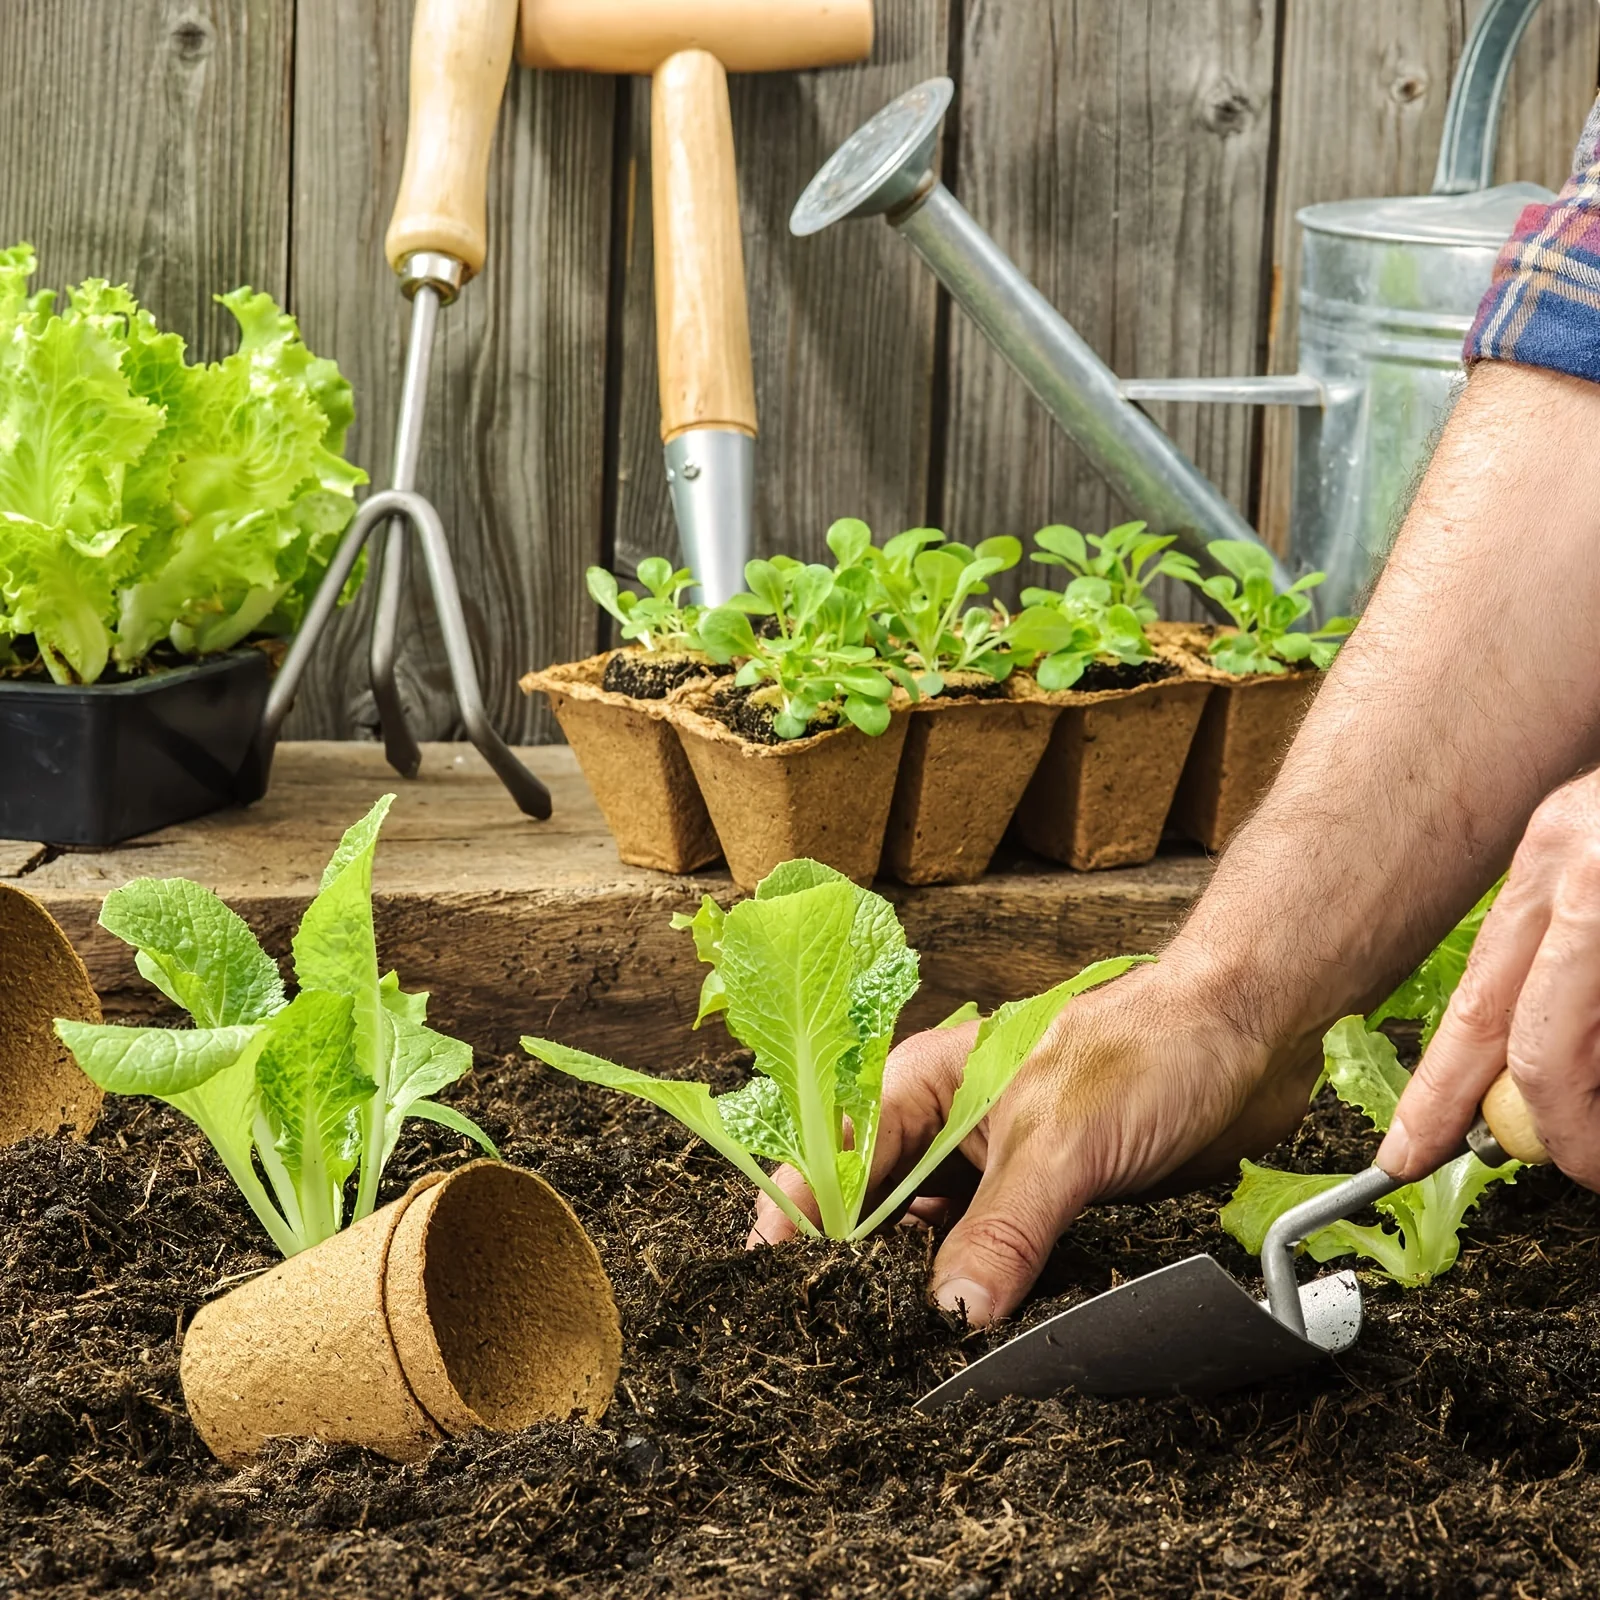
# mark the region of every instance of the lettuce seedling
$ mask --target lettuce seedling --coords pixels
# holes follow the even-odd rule
[[[1310,662],[1321,670],[1330,666],[1343,640],[1355,627],[1355,619],[1337,616],[1313,631],[1290,631],[1312,608],[1308,591],[1324,582],[1326,574],[1314,571],[1295,581],[1287,591],[1277,592],[1273,582],[1271,556],[1263,547],[1244,541],[1217,540],[1207,545],[1208,555],[1227,570],[1200,583],[1201,591],[1219,604],[1232,620],[1238,631],[1215,638],[1210,647],[1211,660],[1222,670],[1234,675],[1283,674],[1287,664]]]
[[[13,672],[41,664],[59,683],[93,683],[111,664],[133,670],[161,640],[187,656],[223,651],[254,634],[285,635],[296,629],[355,510],[354,490],[367,476],[342,457],[354,411],[351,390],[333,361],[311,354],[293,321],[267,296],[242,287],[217,298],[238,323],[239,348],[218,363],[189,364],[181,337],[162,331],[126,288],[92,278],[69,292],[67,309],[57,312],[53,295],[26,293],[36,262],[30,247],[0,250],[0,649]]]
[[[894,686],[869,636],[869,619],[862,571],[854,567],[837,570],[780,556],[748,563],[744,572],[749,591],[704,614],[699,628],[706,652],[717,662],[741,661],[734,683],[758,689],[754,698],[773,707],[774,731],[780,739],[798,739],[835,708],[859,730],[874,737],[888,730]],[[751,624],[751,616],[772,619],[759,633]]]
[[[1344,1017],[1324,1038],[1325,1064],[1312,1095],[1326,1082],[1343,1102],[1360,1110],[1379,1133],[1387,1132],[1410,1074],[1400,1063],[1393,1042],[1375,1029],[1381,1021],[1398,1018],[1423,1021],[1423,1047],[1431,1038],[1465,969],[1474,940],[1500,886],[1498,882],[1366,1022],[1359,1016]],[[1394,1225],[1360,1225],[1342,1220],[1312,1235],[1305,1247],[1318,1263],[1352,1253],[1373,1260],[1384,1273],[1405,1286],[1421,1286],[1450,1267],[1458,1257],[1458,1234],[1466,1216],[1494,1181],[1514,1182],[1515,1160],[1491,1169],[1471,1153],[1456,1158],[1433,1174],[1374,1203]],[[1287,1209],[1344,1181],[1347,1175],[1306,1175],[1286,1173],[1243,1161],[1239,1186],[1220,1215],[1224,1228],[1247,1249],[1258,1255],[1268,1227]]]
[[[863,1218],[877,1134],[885,1064],[899,1014],[918,986],[918,963],[890,903],[818,862],[796,859],[773,870],[750,899],[725,912],[707,896],[694,916],[674,916],[674,926],[691,931],[698,955],[709,967],[695,1025],[720,1014],[733,1038],[754,1052],[754,1077],[742,1089],[716,1096],[705,1083],[654,1078],[562,1044],[530,1036],[521,1042],[533,1057],[578,1079],[630,1093],[669,1112],[731,1162],[808,1235],[819,1231],[770,1177],[758,1158],[793,1164],[804,1176],[817,1202],[823,1235],[858,1240],[893,1217],[990,1109],[1070,998],[1127,970],[1140,956],[1099,962],[1041,995],[1009,1004],[982,1020],[945,1126],[905,1178]]]
[[[1147,586],[1161,576],[1192,583],[1199,575],[1193,558],[1171,549],[1176,536],[1148,534],[1146,522],[1135,521],[1115,526],[1102,535],[1086,535],[1067,525],[1053,525],[1040,529],[1035,536],[1036,550],[1031,558],[1040,565],[1064,567],[1077,578],[1097,580],[1105,585],[1104,605],[1126,605],[1143,624],[1157,620],[1157,609],[1146,596]]]
[[[619,623],[621,637],[651,653],[700,651],[699,622],[705,608],[684,602],[684,596],[697,582],[689,568],[675,569],[667,559],[652,556],[638,563],[637,578],[647,592],[643,595],[621,588],[616,577],[602,566],[590,566],[585,574],[589,596]]]
[[[1029,658],[1040,687],[1053,691],[1070,689],[1094,661],[1137,667],[1155,654],[1134,606],[1116,599],[1112,580],[1096,575],[1074,577],[1062,592],[1036,586],[1023,590],[1024,619],[1053,617],[1060,632],[1051,636],[1030,621],[1013,643],[1018,653]]]
[[[105,898],[100,923],[135,949],[137,970],[195,1020],[191,1030],[101,1025],[58,1019],[55,1028],[89,1078],[109,1093],[150,1095],[174,1106],[199,1126],[277,1247],[287,1256],[317,1244],[345,1225],[347,1180],[358,1177],[351,1222],[373,1211],[381,1175],[407,1117],[431,1119],[495,1152],[486,1135],[464,1115],[430,1098],[471,1069],[471,1048],[426,1026],[427,994],[402,992],[395,972],[379,973],[371,906],[372,868],[379,829],[394,797],[388,794],[344,834],[292,942],[298,996],[288,1001],[278,970],[243,920],[210,891],[185,879],[137,879]]]

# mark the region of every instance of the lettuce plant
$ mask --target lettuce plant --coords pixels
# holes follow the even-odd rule
[[[1041,995],[1004,1006],[982,1021],[946,1124],[911,1172],[863,1218],[877,1132],[885,1064],[899,1013],[918,986],[918,961],[889,902],[815,861],[795,860],[773,870],[750,899],[725,912],[707,896],[694,916],[675,916],[673,925],[692,932],[698,955],[711,969],[703,983],[696,1025],[721,1014],[731,1036],[754,1052],[754,1077],[742,1089],[716,1096],[705,1083],[658,1079],[550,1040],[528,1037],[521,1042],[533,1057],[576,1078],[635,1095],[669,1112],[739,1169],[808,1235],[819,1231],[761,1167],[759,1158],[792,1164],[803,1174],[817,1201],[823,1235],[841,1239],[861,1239],[894,1215],[990,1109],[1071,997],[1147,958],[1131,957],[1099,962]]]
[[[756,688],[756,697],[772,705],[774,731],[780,739],[802,738],[817,720],[836,708],[854,726],[875,737],[889,727],[893,683],[869,636],[869,619],[862,571],[849,565],[834,569],[781,556],[748,563],[744,572],[749,591],[702,616],[699,629],[705,649],[717,662],[742,661],[734,680],[738,686]],[[771,619],[758,633],[751,623],[751,616]]]
[[[1514,1182],[1515,1160],[1491,1169],[1471,1152],[1457,1157],[1436,1172],[1374,1203],[1385,1220],[1370,1226],[1340,1220],[1307,1239],[1305,1249],[1319,1263],[1352,1253],[1370,1260],[1396,1282],[1411,1287],[1425,1284],[1455,1263],[1459,1250],[1458,1235],[1466,1216],[1493,1182]],[[1375,1029],[1380,1021],[1395,1018],[1422,1021],[1424,1047],[1432,1035],[1465,968],[1472,944],[1497,891],[1497,884],[1424,962],[1366,1022],[1359,1016],[1344,1017],[1324,1037],[1325,1067],[1312,1094],[1328,1083],[1341,1101],[1358,1109],[1380,1134],[1387,1131],[1410,1074],[1400,1063],[1393,1042]],[[1224,1228],[1249,1251],[1258,1255],[1270,1224],[1291,1207],[1345,1181],[1347,1175],[1305,1175],[1282,1172],[1243,1161],[1240,1184],[1220,1215]]]
[[[1147,586],[1161,576],[1188,582],[1196,581],[1199,572],[1193,558],[1171,549],[1176,536],[1149,535],[1145,521],[1132,521],[1112,528],[1102,535],[1086,535],[1067,525],[1050,525],[1036,532],[1033,559],[1038,564],[1065,568],[1077,579],[1092,579],[1104,585],[1103,604],[1128,606],[1142,624],[1157,620],[1157,611],[1146,595]]]
[[[108,1093],[150,1095],[176,1107],[200,1127],[272,1240],[286,1256],[317,1244],[345,1225],[348,1179],[358,1179],[349,1221],[371,1214],[382,1174],[406,1117],[426,1118],[473,1139],[494,1155],[492,1143],[468,1118],[430,1098],[471,1069],[471,1048],[426,1026],[427,993],[404,993],[394,972],[379,975],[371,903],[373,861],[379,829],[394,797],[388,794],[344,834],[292,942],[298,994],[289,1000],[275,964],[240,917],[210,891],[188,880],[137,879],[106,897],[100,923],[135,949],[139,972],[194,1019],[193,1029],[138,1028],[57,1020],[56,1029],[87,1075]]]
[[[1214,664],[1233,675],[1284,674],[1287,664],[1310,662],[1321,670],[1330,666],[1343,640],[1356,625],[1353,618],[1337,617],[1311,632],[1290,630],[1312,610],[1308,592],[1326,580],[1323,572],[1306,573],[1285,592],[1274,589],[1271,556],[1263,547],[1243,541],[1218,540],[1207,545],[1208,555],[1226,570],[1199,583],[1202,591],[1225,610],[1238,631],[1215,638],[1209,648]]]
[[[699,651],[702,647],[698,628],[704,607],[685,603],[684,597],[697,581],[689,569],[674,569],[666,558],[650,557],[638,563],[637,578],[647,592],[643,595],[621,588],[616,577],[602,566],[589,566],[585,576],[590,597],[619,623],[621,638],[651,653]]]
[[[1035,587],[1023,590],[1024,617],[1055,616],[1063,632],[1055,637],[1031,636],[1026,629],[1018,645],[1034,657],[1033,672],[1041,687],[1053,691],[1071,689],[1094,662],[1136,667],[1151,659],[1154,653],[1140,617],[1132,605],[1114,598],[1116,591],[1111,581],[1098,575],[1074,576],[1063,591]]]
[[[228,649],[254,633],[284,634],[296,628],[354,511],[354,490],[366,476],[341,457],[353,413],[350,387],[331,360],[315,358],[301,341],[296,324],[266,296],[243,287],[219,298],[239,324],[240,348],[219,363],[190,365],[180,336],[162,332],[126,289],[92,278],[69,292],[67,309],[57,312],[52,293],[27,294],[36,259],[27,245],[0,251],[0,650],[14,671],[40,662],[58,683],[92,683],[113,663],[133,670],[162,639],[189,656]]]

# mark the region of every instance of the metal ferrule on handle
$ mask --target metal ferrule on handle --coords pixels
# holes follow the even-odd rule
[[[744,588],[744,568],[752,553],[755,439],[735,429],[697,428],[678,434],[664,446],[666,472],[686,566],[699,578],[699,595],[705,604],[720,605]]]

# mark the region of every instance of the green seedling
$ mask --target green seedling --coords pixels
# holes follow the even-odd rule
[[[838,569],[781,557],[748,562],[744,573],[749,591],[706,613],[699,626],[705,649],[717,662],[741,661],[734,683],[758,690],[755,698],[772,706],[774,731],[780,739],[802,738],[818,721],[836,711],[870,737],[883,734],[891,723],[889,702],[895,690],[886,664],[870,641],[865,568],[842,561]],[[758,634],[751,616],[772,619]],[[854,543],[841,535],[841,547],[852,551]]]
[[[1457,1157],[1433,1174],[1374,1203],[1385,1220],[1372,1226],[1340,1221],[1311,1235],[1304,1248],[1319,1263],[1352,1254],[1368,1259],[1396,1282],[1411,1287],[1426,1284],[1456,1262],[1464,1219],[1493,1182],[1515,1182],[1516,1161],[1492,1168],[1470,1153]],[[1341,1101],[1359,1110],[1380,1134],[1387,1131],[1411,1073],[1399,1062],[1393,1041],[1375,1030],[1379,1021],[1399,1018],[1424,1022],[1424,1047],[1432,1035],[1465,968],[1472,945],[1498,885],[1366,1022],[1359,1016],[1345,1017],[1324,1036],[1325,1066],[1312,1095],[1328,1083]],[[1220,1214],[1224,1228],[1249,1251],[1258,1255],[1270,1224],[1291,1207],[1345,1181],[1348,1175],[1307,1175],[1287,1173],[1243,1161],[1239,1186]]]
[[[1036,587],[1023,590],[1024,618],[1051,617],[1058,632],[1053,636],[1026,626],[1015,648],[1032,659],[1033,673],[1042,688],[1053,691],[1071,689],[1094,662],[1138,667],[1155,654],[1134,605],[1116,598],[1117,588],[1111,579],[1094,574],[1073,577],[1062,591]]]
[[[1215,665],[1233,675],[1283,674],[1288,666],[1309,662],[1321,670],[1330,666],[1342,642],[1355,626],[1355,619],[1338,616],[1313,631],[1291,631],[1311,610],[1309,591],[1326,580],[1322,571],[1306,574],[1281,593],[1274,588],[1271,556],[1263,547],[1243,541],[1218,540],[1207,545],[1208,555],[1226,570],[1200,583],[1201,591],[1223,607],[1238,631],[1215,638],[1209,650]]]
[[[698,629],[705,608],[684,602],[684,597],[697,581],[689,569],[675,569],[666,558],[650,557],[638,562],[637,578],[647,592],[643,595],[621,588],[616,577],[601,566],[590,566],[585,573],[589,596],[619,623],[621,638],[651,653],[695,652],[703,648]]]
[[[1115,526],[1102,535],[1086,535],[1067,525],[1050,525],[1036,532],[1033,559],[1037,564],[1066,568],[1076,579],[1091,579],[1106,587],[1095,590],[1105,606],[1127,606],[1143,624],[1157,620],[1157,611],[1146,595],[1147,587],[1158,578],[1168,577],[1189,583],[1198,579],[1198,568],[1192,558],[1172,549],[1175,536],[1149,534],[1146,522],[1135,521]]]
[[[30,247],[0,250],[0,652],[16,672],[40,663],[58,683],[93,683],[111,665],[134,670],[162,640],[187,656],[225,651],[253,634],[287,635],[297,627],[355,510],[354,491],[367,475],[343,459],[345,436],[355,414],[349,385],[331,360],[317,358],[302,344],[296,323],[267,296],[244,287],[217,298],[239,325],[238,351],[216,363],[190,365],[180,336],[162,330],[126,289],[92,278],[69,292],[67,309],[57,313],[51,293],[26,293],[36,263]]]
[[[289,1001],[278,971],[243,920],[210,891],[185,879],[138,879],[106,897],[100,924],[134,948],[140,973],[193,1018],[193,1029],[138,1028],[58,1020],[55,1028],[90,1079],[109,1093],[149,1095],[172,1105],[198,1124],[278,1249],[286,1256],[320,1243],[345,1225],[348,1179],[358,1178],[350,1222],[371,1214],[383,1170],[408,1116],[432,1120],[496,1153],[486,1135],[461,1113],[430,1098],[471,1070],[471,1048],[426,1026],[427,993],[405,994],[395,973],[379,974],[371,902],[373,860],[379,829],[394,797],[388,794],[344,835],[292,942],[298,995]]]
[[[630,1093],[667,1111],[731,1162],[807,1235],[820,1231],[760,1165],[762,1159],[793,1164],[804,1176],[817,1202],[824,1236],[858,1240],[890,1220],[988,1112],[1070,998],[1148,958],[1128,957],[1097,963],[1041,995],[1001,1007],[980,1023],[947,1123],[909,1173],[867,1211],[885,1065],[900,1011],[918,987],[918,963],[890,903],[818,862],[797,859],[776,868],[759,886],[754,897],[725,912],[707,897],[694,915],[674,917],[674,926],[691,931],[699,958],[711,968],[703,984],[696,1025],[719,1014],[733,1038],[754,1052],[754,1077],[742,1089],[716,1096],[705,1083],[658,1079],[552,1041],[525,1037],[523,1047],[543,1063],[585,1081]],[[976,1009],[966,1006],[951,1021],[965,1021]]]

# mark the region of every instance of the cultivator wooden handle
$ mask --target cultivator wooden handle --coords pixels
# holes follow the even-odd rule
[[[1511,1076],[1509,1069],[1504,1069],[1486,1093],[1481,1103],[1480,1115],[1504,1153],[1519,1161],[1530,1164],[1548,1164],[1550,1156],[1537,1131],[1527,1104]]]
[[[402,178],[385,244],[387,259],[398,272],[407,258],[419,252],[439,252],[462,263],[468,278],[481,269],[487,253],[487,181],[490,150],[507,79],[517,24],[517,0],[416,0],[412,34],[408,136]]]

